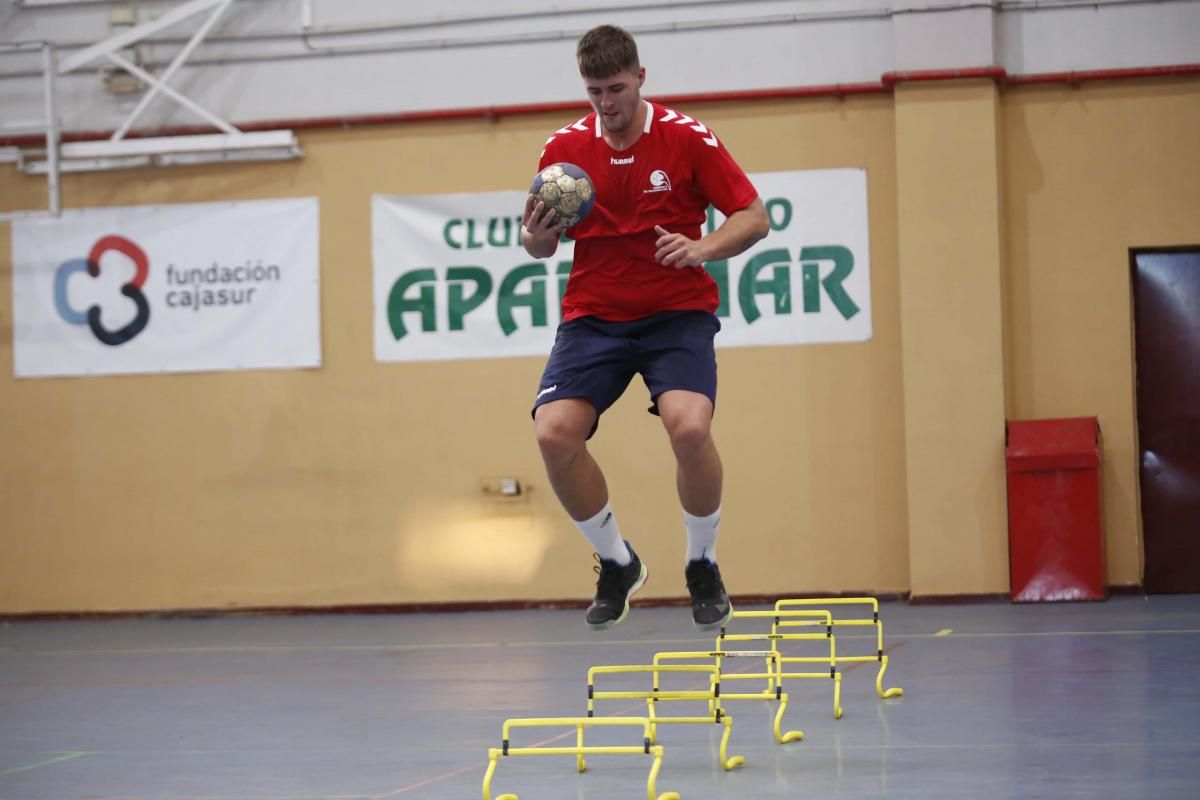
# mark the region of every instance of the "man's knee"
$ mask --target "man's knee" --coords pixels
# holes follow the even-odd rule
[[[710,439],[713,408],[711,400],[702,394],[676,390],[663,393],[658,400],[659,411],[673,448],[678,456],[683,457],[699,451],[706,447]]]
[[[708,445],[711,435],[711,419],[707,414],[697,413],[690,413],[677,416],[666,422],[667,430],[671,445],[676,454],[683,457],[699,452]]]
[[[566,401],[558,401],[539,407],[534,418],[536,439],[543,458],[549,461],[557,461],[569,458],[584,448],[589,433],[594,422],[594,413],[588,404],[580,405]]]

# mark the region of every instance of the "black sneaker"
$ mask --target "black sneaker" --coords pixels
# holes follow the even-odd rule
[[[686,581],[691,600],[694,625],[703,630],[713,629],[726,625],[732,617],[733,609],[723,584],[718,566],[707,559],[697,559],[687,563],[685,571]]]
[[[632,559],[629,564],[623,566],[612,560],[597,558],[599,565],[593,569],[599,574],[595,599],[587,611],[586,618],[587,625],[593,630],[604,630],[622,622],[629,613],[629,598],[646,583],[648,572],[631,545],[625,542]]]

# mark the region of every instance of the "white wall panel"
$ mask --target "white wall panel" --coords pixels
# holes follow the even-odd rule
[[[606,21],[635,30],[648,71],[647,94],[655,95],[878,81],[883,72],[915,65],[976,67],[987,46],[970,47],[969,63],[957,63],[964,43],[979,38],[979,3],[890,2],[886,0],[772,0],[635,3],[557,0],[554,15],[533,0],[464,0],[434,4],[372,0],[311,0],[313,27],[303,37],[301,0],[238,0],[172,83],[208,109],[234,122],[370,114],[583,99],[572,57],[578,33]],[[995,57],[1011,74],[1200,62],[1200,1],[1149,2],[1097,0],[1092,4],[1033,10],[1032,5],[1006,1],[995,14]],[[84,3],[49,9],[20,7],[11,0],[0,0],[0,42],[52,39],[66,56],[110,34],[108,11],[129,3]],[[60,110],[65,130],[117,128],[137,97],[111,95],[102,88],[97,64],[60,79]],[[0,55],[0,136],[40,115],[41,89],[37,54]],[[202,15],[138,47],[138,56],[149,65],[164,66],[203,19]],[[137,124],[139,128],[196,124],[195,116],[166,100],[158,100]],[[145,1],[132,4],[143,22],[178,4]],[[903,33],[916,26],[933,33],[923,39]],[[947,11],[965,5],[974,11]]]
[[[902,13],[895,16],[893,22],[893,36],[895,43],[895,69],[900,71],[942,69],[989,66],[996,64],[994,11],[986,7],[973,7],[937,13]]]
[[[1200,1],[1177,2],[1056,9],[1001,15],[998,25],[1002,65],[1012,73],[1038,73],[1200,63]]]

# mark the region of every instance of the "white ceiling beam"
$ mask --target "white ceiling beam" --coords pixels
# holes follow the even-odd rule
[[[84,5],[97,4],[103,2],[111,4],[112,0],[13,0],[13,4],[19,8],[38,8],[62,6],[75,5]]]
[[[57,169],[66,173],[104,171],[174,165],[286,160],[299,158],[303,154],[294,133],[288,129],[234,134],[212,134],[65,143],[61,145],[61,157]],[[52,169],[48,160],[27,159],[24,154],[0,151],[0,161],[15,160],[25,174],[46,174]]]
[[[110,53],[123,49],[206,10],[229,2],[229,0],[190,0],[153,20],[143,23],[101,41],[62,60],[59,65],[59,74],[66,74]]]
[[[114,53],[107,53],[106,57],[128,72],[148,83],[155,85],[160,91],[195,113],[221,130],[228,134],[239,133],[238,129],[172,88],[162,83],[156,78],[133,63]],[[115,140],[121,139],[132,125],[133,117],[132,115],[112,137]],[[135,114],[140,114],[144,106],[141,104],[133,110]]]
[[[213,152],[239,150],[298,149],[298,141],[291,130],[277,130],[227,134],[207,134],[63,143],[60,148],[63,159],[110,158],[177,153]]]
[[[143,112],[161,91],[167,93],[178,102],[204,117],[219,128],[229,133],[234,132],[234,128],[167,86],[168,82],[209,32],[233,0],[223,0],[213,11],[159,77],[150,77],[143,71],[141,76],[144,81],[148,78],[153,88],[146,92],[118,130],[113,135],[113,139],[123,138]],[[131,72],[128,62],[122,65],[117,54],[109,52],[106,56],[127,70]]]

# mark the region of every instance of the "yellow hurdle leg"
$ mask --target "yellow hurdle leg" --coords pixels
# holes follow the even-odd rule
[[[784,744],[804,739],[804,733],[799,730],[795,730],[784,733],[781,732],[781,724],[784,713],[788,705],[789,696],[786,692],[780,695],[780,705],[774,720],[774,734],[778,743]]]
[[[584,744],[584,725],[581,724],[577,726],[577,745],[580,751],[577,755],[577,770],[580,774],[586,771],[586,763],[582,751]]]
[[[903,688],[895,687],[884,690],[883,685],[883,678],[888,666],[888,656],[885,655],[880,659],[881,663],[877,676],[876,685],[877,692],[880,698],[886,699],[894,697],[902,696],[904,692]]]
[[[501,754],[501,750],[493,748],[488,750],[489,760],[489,764],[485,773],[482,788],[483,800],[493,800],[490,788],[490,784],[495,772],[497,765],[497,761]],[[517,795],[513,794],[504,794],[499,796],[496,800],[518,800]]]
[[[841,719],[843,715],[843,710],[840,704],[841,685],[843,676],[842,673],[835,673],[834,678],[835,687],[834,690],[834,719]]]
[[[647,792],[648,800],[680,800],[680,795],[675,792],[666,792],[660,796],[656,796],[656,782],[658,774],[660,770],[663,753],[663,747],[659,745],[651,748],[651,752],[654,758],[649,775],[647,787]]]
[[[489,762],[483,781],[482,788],[482,794],[483,800],[492,800],[490,789],[490,784],[496,768],[499,751],[493,748],[488,750]]]
[[[731,735],[733,718],[729,716],[725,716],[722,720],[725,728],[722,737],[720,745],[720,759],[722,767],[726,771],[730,771],[745,763],[745,758],[742,756],[727,757],[727,746]]]

